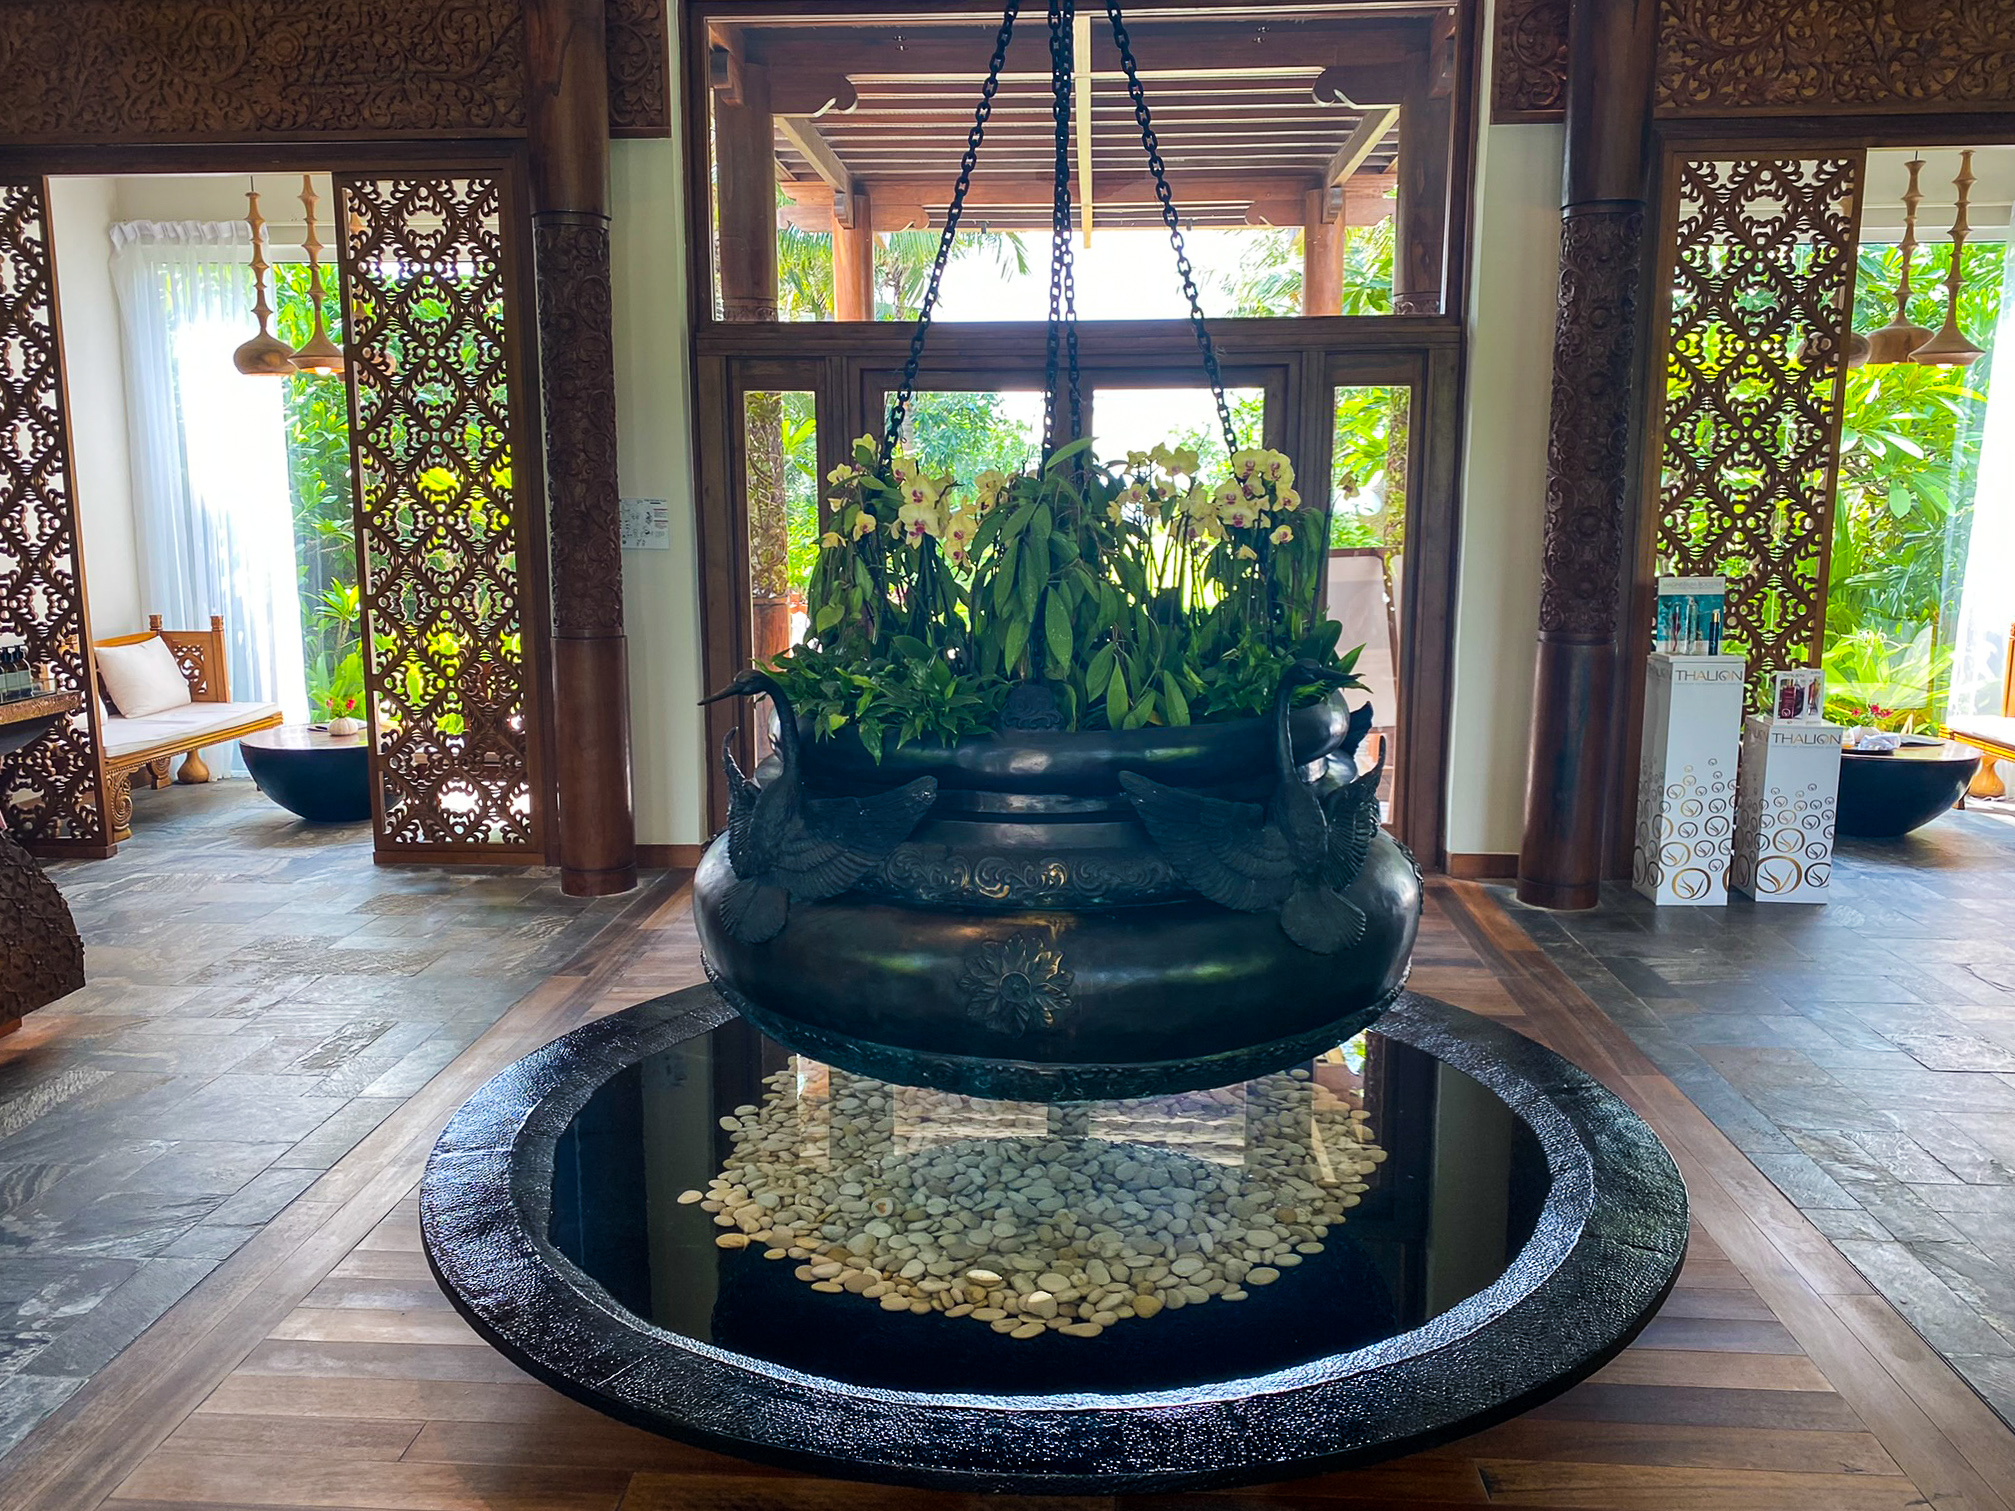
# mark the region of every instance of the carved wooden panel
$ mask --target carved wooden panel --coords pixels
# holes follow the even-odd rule
[[[1492,66],[1492,119],[1499,122],[1559,119],[1565,106],[1568,0],[1496,0]]]
[[[1817,661],[1824,624],[1825,586],[1840,419],[1843,351],[1851,317],[1863,158],[1857,153],[1823,158],[1676,159],[1676,234],[1664,252],[1670,316],[1663,338],[1665,389],[1660,427],[1661,477],[1656,547],[1661,571],[1689,575],[1724,573],[1729,579],[1725,648],[1749,656],[1751,707],[1766,673]]]
[[[1661,0],[1655,104],[1663,116],[2015,110],[2015,23],[2001,0]],[[1567,0],[1497,0],[1493,58],[1493,118],[1498,121],[1558,120],[1564,111],[1567,64]]]
[[[1564,218],[1550,413],[1540,629],[1551,638],[1603,643],[1614,635],[1623,576],[1623,548],[1637,334],[1637,296],[1644,224],[1642,209],[1582,208]]]
[[[668,0],[606,0],[609,117],[612,134],[621,137],[667,137],[671,132],[669,27]]]
[[[492,176],[450,178],[339,178],[348,228],[343,267],[360,564],[380,854],[459,853],[474,856],[542,854],[546,809],[538,770],[537,699],[528,683],[527,632],[513,463],[514,416],[522,408],[505,268],[503,183]]]
[[[25,638],[31,663],[48,665],[55,688],[71,692],[94,686],[64,403],[65,399],[44,183],[37,179],[0,183],[0,630]],[[83,711],[0,763],[0,805],[17,840],[40,848],[100,849],[109,843],[104,822],[103,777],[95,697],[85,697]]]
[[[523,0],[42,0],[7,0],[0,10],[0,137],[18,141],[170,141],[271,136],[522,135],[526,119]],[[623,136],[669,133],[666,0],[608,0],[610,127]]]
[[[2004,109],[2015,103],[2015,21],[2003,0],[1698,0],[1662,0],[1656,104],[1664,115]]]

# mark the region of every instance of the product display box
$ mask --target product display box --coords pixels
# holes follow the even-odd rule
[[[1655,654],[1649,657],[1632,874],[1634,889],[1663,905],[1724,906],[1733,837],[1746,660],[1741,656]]]
[[[1807,720],[1778,720],[1755,714],[1745,721],[1739,772],[1741,797],[1738,808],[1731,885],[1760,902],[1824,903],[1828,896],[1840,771],[1842,730],[1838,726]]]

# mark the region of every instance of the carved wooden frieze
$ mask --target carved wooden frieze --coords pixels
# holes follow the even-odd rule
[[[607,0],[608,110],[612,134],[621,137],[661,137],[671,134],[669,79],[670,66],[668,0]]]
[[[2015,10],[2000,0],[1661,0],[1655,108],[1661,116],[1700,116],[1986,110],[2015,109]],[[1500,122],[1561,119],[1565,99],[1568,0],[1497,0],[1493,52],[1493,119]]]
[[[1498,0],[1495,10],[1492,80],[1492,118],[1499,123],[1559,119],[1564,109],[1567,50],[1568,0]]]
[[[523,0],[15,0],[0,9],[0,141],[192,141],[267,137],[520,135],[526,126]],[[608,0],[610,127],[621,135],[662,135],[669,131],[667,0]]]
[[[1774,0],[1662,0],[1656,106],[1662,115],[1835,111],[2004,109],[2015,102],[2015,13],[2005,0]]]

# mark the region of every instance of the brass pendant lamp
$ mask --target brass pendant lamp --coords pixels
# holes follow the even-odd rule
[[[1913,351],[1932,337],[1932,331],[1909,320],[1908,307],[1912,292],[1912,262],[1918,244],[1916,238],[1916,215],[1921,196],[1919,177],[1923,164],[1922,156],[1914,156],[1908,164],[1908,186],[1903,198],[1905,218],[1900,250],[1902,263],[1896,296],[1896,311],[1889,323],[1868,334],[1869,347],[1867,361],[1871,364],[1892,364],[1909,360]]]
[[[1951,233],[1952,245],[1951,262],[1947,280],[1947,308],[1945,320],[1940,330],[1911,353],[1911,360],[1924,365],[1966,365],[1983,355],[1983,349],[1968,341],[1958,325],[1957,306],[1963,283],[1963,252],[1969,230],[1968,209],[1971,186],[1975,180],[1972,170],[1973,151],[1969,149],[1962,152],[1960,172],[1954,181],[1957,191],[1957,205]]]
[[[292,361],[296,369],[321,375],[342,373],[344,366],[343,351],[329,338],[324,319],[320,254],[323,249],[317,235],[315,209],[317,201],[310,175],[303,174],[301,196],[305,217],[303,246],[309,261],[309,294],[313,315],[312,336],[293,354]]]
[[[267,274],[270,266],[264,254],[264,221],[259,212],[259,197],[255,185],[247,191],[249,223],[252,235],[252,267],[255,283],[255,302],[253,311],[258,321],[258,333],[236,348],[233,355],[234,366],[242,374],[256,376],[284,376],[295,372],[293,348],[270,331],[269,324],[273,311],[267,296]]]

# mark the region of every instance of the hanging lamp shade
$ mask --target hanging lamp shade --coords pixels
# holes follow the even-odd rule
[[[1915,232],[1917,209],[1922,197],[1918,181],[1924,160],[1918,155],[1908,163],[1908,186],[1904,195],[1905,219],[1900,251],[1901,267],[1896,296],[1896,310],[1889,323],[1868,334],[1868,363],[1874,365],[1896,363],[1909,360],[1912,352],[1932,336],[1931,330],[1910,320],[1907,311],[1912,292],[1912,263],[1917,244]]]
[[[310,175],[303,174],[301,195],[305,218],[303,246],[309,260],[309,292],[313,323],[311,337],[293,354],[292,363],[296,369],[321,375],[341,373],[345,367],[342,349],[331,340],[326,327],[323,310],[323,290],[320,255],[323,249],[317,235],[315,209],[317,201]]]
[[[295,372],[293,348],[270,331],[269,324],[273,311],[267,296],[267,274],[270,266],[264,255],[264,222],[259,210],[259,196],[255,186],[247,191],[249,223],[252,235],[252,267],[255,283],[255,301],[253,310],[258,322],[258,333],[234,349],[233,360],[238,372],[253,376],[283,376]]]
[[[1968,209],[1971,187],[1974,181],[1972,166],[1973,151],[1969,149],[1961,153],[1961,169],[1954,181],[1957,191],[1957,205],[1951,233],[1952,243],[1951,263],[1947,279],[1947,307],[1945,320],[1940,330],[1911,352],[1911,360],[1924,365],[1966,365],[1983,355],[1984,351],[1965,337],[1958,324],[1957,307],[1964,280],[1963,251],[1969,230]]]

